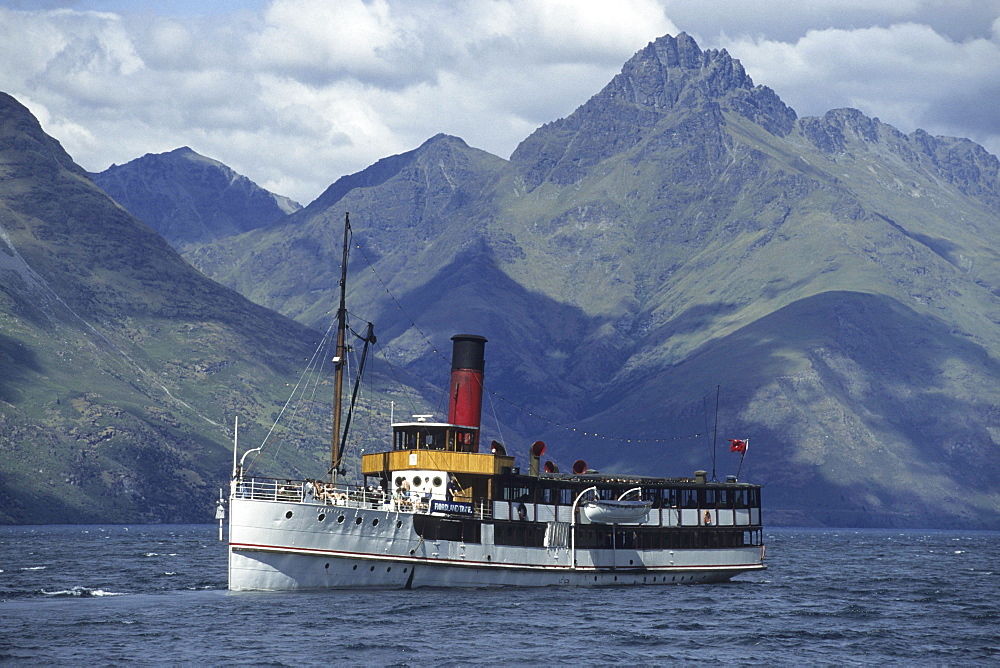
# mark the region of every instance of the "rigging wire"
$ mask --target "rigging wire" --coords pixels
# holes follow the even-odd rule
[[[396,372],[398,367],[401,372],[406,370],[396,366],[389,360],[389,356],[385,347],[378,343],[374,344],[379,351],[381,351],[381,357],[388,367],[390,372],[398,385],[406,387],[406,385],[399,377]],[[409,404],[411,414],[417,413],[417,408],[413,401],[411,396],[408,393],[403,395]]]
[[[302,386],[303,390],[303,396],[309,383],[308,377],[314,374],[318,358],[321,369],[324,357],[321,353],[328,348],[333,326],[330,326],[315,349],[310,359],[271,426],[256,454],[244,470],[249,471],[266,450],[273,444],[278,435],[277,427]],[[302,396],[293,406],[289,423],[294,419],[302,403]],[[280,447],[280,442],[278,448],[273,454],[273,457],[277,457]],[[314,386],[313,397],[316,390]]]
[[[359,337],[365,342],[360,355],[360,359],[357,364],[357,370],[353,385],[353,389],[346,420],[343,427],[344,433],[341,439],[340,459],[334,462],[334,466],[339,469],[344,457],[344,452],[349,446],[348,438],[350,433],[350,427],[357,408],[357,401],[362,385],[364,370],[366,364],[371,343],[375,339],[373,324],[369,322],[364,337]],[[352,328],[351,333],[357,334]]]
[[[487,393],[487,397],[489,398],[491,411],[493,415],[494,420],[497,426],[497,432],[501,443],[505,442],[502,432],[499,419],[496,412],[496,408],[490,393]],[[480,377],[479,381],[480,381],[481,388],[484,392],[486,389]]]

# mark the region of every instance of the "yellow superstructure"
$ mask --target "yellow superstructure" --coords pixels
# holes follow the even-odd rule
[[[362,458],[362,474],[368,476],[408,470],[438,470],[458,474],[499,475],[504,468],[514,467],[514,457],[490,454],[436,450],[399,450],[384,453],[364,454]]]

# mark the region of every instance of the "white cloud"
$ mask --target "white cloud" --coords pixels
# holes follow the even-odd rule
[[[413,71],[399,55],[406,50],[407,34],[391,20],[388,2],[381,0],[366,3],[360,0],[277,0],[264,13],[262,30],[250,37],[248,46],[255,69],[280,73],[319,85],[345,77],[367,80],[383,80],[401,72],[412,75]]]
[[[537,126],[568,114],[605,86],[632,54],[660,35],[688,31],[705,48],[726,47],[758,82],[772,87],[801,114],[819,114],[836,107],[855,106],[909,132],[919,126],[931,132],[970,136],[998,152],[1000,0],[812,0],[618,0],[274,0],[253,8],[197,14],[198,3],[162,3],[175,14],[132,0],[86,0],[87,7],[117,7],[117,11],[78,11],[84,0],[64,0],[65,9],[15,11],[0,8],[0,89],[30,103],[46,127],[86,169],[100,170],[150,152],[163,152],[186,144],[276,191],[307,203],[341,175],[357,171],[390,154],[412,149],[439,131],[460,136],[470,144],[505,157]]]

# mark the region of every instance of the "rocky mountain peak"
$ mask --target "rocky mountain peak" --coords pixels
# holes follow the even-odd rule
[[[42,176],[39,170],[44,171],[48,176],[52,176],[59,170],[65,169],[79,176],[86,176],[86,172],[75,163],[58,141],[46,134],[38,121],[24,105],[8,94],[0,92],[0,177],[7,179]]]
[[[829,110],[821,117],[803,117],[796,122],[796,130],[815,147],[828,156],[888,153],[925,172],[933,174],[933,178],[950,183],[965,195],[976,198],[993,209],[1000,208],[1000,161],[981,146],[967,139],[933,136],[920,128],[907,136],[892,126],[851,107]]]
[[[306,207],[307,211],[320,210],[333,206],[346,194],[356,188],[373,189],[414,170],[423,171],[428,178],[417,179],[431,183],[440,183],[441,189],[451,189],[454,173],[468,171],[472,162],[483,161],[498,164],[504,161],[478,149],[474,149],[459,137],[440,133],[427,140],[415,149],[381,159],[374,164],[359,172],[341,177],[324,191],[317,199]]]
[[[722,111],[733,111],[760,125],[773,134],[784,136],[790,132],[796,119],[796,113],[784,104],[770,88],[755,85],[740,63],[724,50],[701,50],[693,38],[683,32],[676,37],[662,36],[636,53],[604,89],[566,118],[543,126],[524,141],[510,159],[521,168],[528,188],[532,189],[546,179],[564,185],[578,181],[590,167],[611,156],[631,149],[653,133],[664,131],[663,123],[678,123],[682,116],[701,115],[705,120],[700,131],[710,131],[723,123]]]
[[[676,37],[664,36],[652,42],[626,62],[621,71],[595,99],[618,100],[653,109],[666,110],[674,107],[691,82],[699,80],[703,83],[692,90],[713,97],[718,97],[735,88],[752,88],[753,84],[738,61],[734,60],[724,51],[702,51],[690,36],[682,33]]]
[[[204,156],[185,146],[162,154],[149,154],[123,165],[113,165],[103,172],[91,175],[94,182],[126,209],[155,229],[176,248],[237,234],[273,223],[302,207],[288,198],[267,191],[221,162]]]

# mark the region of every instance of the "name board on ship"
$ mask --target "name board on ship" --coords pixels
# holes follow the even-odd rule
[[[451,514],[473,515],[473,506],[471,503],[433,499],[430,505],[430,512],[437,512]]]

